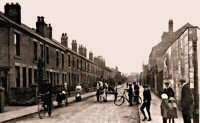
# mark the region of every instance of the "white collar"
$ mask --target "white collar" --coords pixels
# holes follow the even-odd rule
[[[182,84],[184,85],[183,86],[187,84],[187,82],[186,82]]]

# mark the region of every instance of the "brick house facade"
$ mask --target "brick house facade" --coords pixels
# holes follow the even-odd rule
[[[93,54],[91,51],[89,54],[89,60],[87,57],[87,49],[81,45],[77,48],[77,43],[74,39],[72,42],[72,49],[68,49],[68,38],[66,33],[63,33],[61,37],[61,43],[52,38],[52,29],[51,24],[46,24],[43,17],[38,17],[36,24],[36,29],[31,28],[21,23],[21,7],[18,3],[14,4],[8,4],[8,2],[5,6],[5,13],[0,12],[0,78],[0,83],[5,89],[6,103],[15,104],[28,104],[33,102],[35,97],[34,93],[37,88],[38,83],[37,79],[38,75],[38,60],[41,59],[45,64],[45,77],[52,86],[53,87],[61,87],[65,81],[66,83],[67,81],[69,89],[73,90],[73,89],[77,83],[81,83],[84,88],[89,88],[95,86],[96,79],[101,76],[106,79],[110,77],[111,70],[105,66],[105,60],[98,59],[98,62],[94,61]]]

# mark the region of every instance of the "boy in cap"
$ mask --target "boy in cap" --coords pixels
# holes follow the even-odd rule
[[[143,88],[144,88],[143,95],[143,103],[141,107],[140,108],[141,111],[144,116],[144,117],[143,121],[147,120],[147,118],[144,111],[144,109],[145,107],[149,117],[148,121],[151,121],[150,107],[151,103],[151,94],[150,90],[147,85],[144,85]]]
[[[172,88],[169,86],[170,82],[168,81],[166,81],[165,84],[166,87],[164,88],[163,93],[167,94],[169,100],[170,97],[174,97],[175,94]]]
[[[182,84],[181,99],[181,104],[182,112],[184,123],[191,123],[191,110],[193,102],[191,91],[189,85],[189,83],[185,81],[187,80],[183,78],[178,81]]]

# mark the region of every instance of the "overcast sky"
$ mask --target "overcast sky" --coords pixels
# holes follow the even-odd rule
[[[107,66],[112,67],[118,66],[120,71],[124,73],[139,72],[141,71],[143,62],[148,64],[148,58],[151,51],[151,48],[160,42],[163,31],[168,31],[168,20],[173,18],[174,24],[174,30],[176,30],[188,22],[193,25],[200,26],[200,0],[0,0],[0,10],[4,13],[4,5],[8,2],[10,3],[14,1],[14,3],[18,2],[21,6],[22,18],[22,22],[30,27],[34,28],[36,27],[35,23],[37,20],[37,16],[45,16],[45,23],[51,23],[53,30],[53,38],[59,41],[62,33],[64,32],[68,34],[69,40],[68,44],[71,48],[71,40],[73,39],[77,40],[78,44],[82,44],[87,47],[87,51],[93,51],[94,56],[101,55],[105,58]]]

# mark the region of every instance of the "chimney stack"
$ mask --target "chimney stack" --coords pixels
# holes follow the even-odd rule
[[[87,51],[86,47],[83,47],[83,56],[86,57],[87,57]]]
[[[62,45],[66,47],[68,47],[68,40],[67,33],[62,33],[61,42]]]
[[[91,50],[89,53],[89,60],[93,61],[93,54]]]
[[[51,24],[49,24],[47,25],[44,20],[44,18],[45,17],[41,16],[36,17],[38,18],[36,24],[36,32],[42,36],[45,37],[50,38],[48,39],[52,40],[52,29]]]
[[[76,40],[72,40],[72,50],[76,52],[77,52],[77,44]]]
[[[4,11],[5,16],[6,16],[12,20],[20,24],[21,24],[21,5],[20,7],[19,3],[13,4],[15,3],[8,4],[10,3],[6,3],[5,7],[4,5],[4,9],[5,13]]]
[[[84,56],[83,51],[83,45],[79,45],[79,54],[83,56]]]
[[[169,25],[168,30],[169,32],[173,32],[173,20],[171,19],[170,18],[169,23],[168,27]]]

